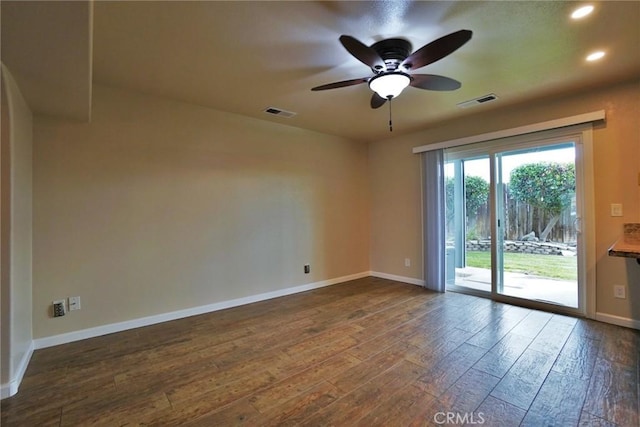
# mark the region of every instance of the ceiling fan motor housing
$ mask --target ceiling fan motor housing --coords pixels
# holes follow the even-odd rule
[[[410,42],[404,39],[396,38],[392,38],[379,41],[370,47],[375,50],[385,63],[387,68],[387,72],[395,71],[399,66],[412,52],[412,46]],[[372,66],[372,71],[377,74],[385,71]]]

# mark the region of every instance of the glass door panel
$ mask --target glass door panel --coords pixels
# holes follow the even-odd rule
[[[578,309],[577,244],[578,235],[575,225],[578,216],[576,200],[575,147],[572,142],[520,150],[498,152],[495,156],[496,170],[496,216],[498,235],[496,249],[496,264],[500,266],[496,276],[496,292],[503,295],[559,305]]]
[[[446,278],[447,288],[454,290],[460,288],[490,294],[492,280],[491,241],[490,178],[490,160],[489,155],[456,158],[448,158],[445,165],[446,207]]]

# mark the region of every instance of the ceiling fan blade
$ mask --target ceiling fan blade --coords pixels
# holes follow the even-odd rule
[[[413,53],[400,64],[409,69],[417,69],[437,61],[452,53],[466,43],[472,36],[472,31],[468,30],[461,30],[442,37],[424,46]]]
[[[388,100],[384,98],[383,98],[376,93],[374,92],[372,96],[370,104],[372,109],[376,109],[381,107]]]
[[[365,83],[369,81],[369,78],[358,78],[360,79],[355,79],[331,83],[315,87],[310,90],[314,91],[319,91],[338,88],[350,86]]]
[[[452,91],[460,88],[462,84],[458,81],[444,76],[427,74],[412,74],[411,79],[410,86],[421,89],[437,91]]]
[[[378,71],[386,70],[386,65],[384,61],[376,51],[370,47],[363,44],[363,43],[352,37],[347,35],[342,35],[339,39],[342,44],[349,53],[364,64]]]

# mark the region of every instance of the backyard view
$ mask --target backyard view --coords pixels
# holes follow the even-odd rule
[[[490,155],[486,155],[448,159],[445,169],[446,185],[447,284],[455,286],[487,291],[492,291],[492,279],[499,278],[495,284],[496,292],[506,295],[577,307],[577,256],[575,155],[573,143],[543,148],[495,153],[496,180],[493,184],[490,179]],[[491,249],[496,244],[497,266],[492,266]],[[490,198],[492,184],[494,185],[495,205],[493,211]],[[492,224],[496,225],[498,235],[494,242],[491,235]],[[492,276],[494,268],[496,276]]]
[[[504,253],[505,265],[505,271],[521,273],[529,275],[540,276],[557,279],[568,280],[577,280],[577,275],[576,271],[577,263],[577,258],[574,256],[570,257],[543,255],[538,255],[515,253]],[[490,269],[491,265],[490,256],[490,252],[486,251],[469,251],[467,254],[467,265],[471,267]]]

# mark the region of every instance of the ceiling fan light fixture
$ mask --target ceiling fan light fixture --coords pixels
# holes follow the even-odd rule
[[[410,83],[411,79],[408,74],[397,72],[389,73],[376,76],[369,81],[369,87],[381,97],[385,99],[389,99],[397,97]]]

